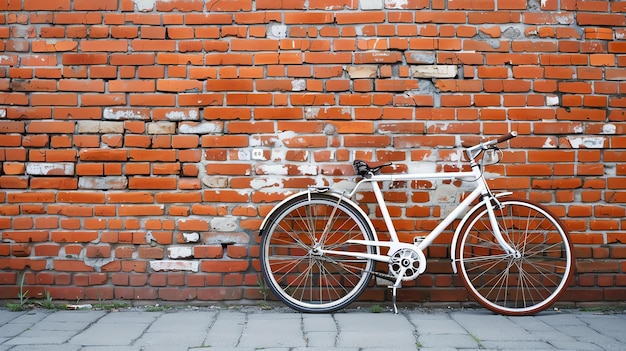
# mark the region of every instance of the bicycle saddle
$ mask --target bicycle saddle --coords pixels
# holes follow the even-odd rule
[[[375,167],[371,167],[364,161],[360,160],[356,160],[353,162],[354,170],[355,168],[355,173],[360,176],[365,178],[369,178],[372,175],[378,174],[383,167],[389,166],[392,164],[390,163],[385,164]]]

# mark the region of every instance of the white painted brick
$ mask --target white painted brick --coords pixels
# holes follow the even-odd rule
[[[192,247],[180,246],[174,246],[172,247],[168,247],[167,251],[167,255],[170,259],[174,259],[191,258],[193,255],[193,249]]]
[[[140,110],[136,110],[125,108],[105,108],[103,112],[103,119],[108,120],[146,120],[150,118],[150,116],[145,114]]]
[[[227,177],[217,176],[206,176],[202,178],[202,183],[208,187],[213,188],[226,188],[228,184],[228,179]]]
[[[190,261],[168,260],[161,260],[157,261],[150,261],[150,267],[152,270],[157,272],[162,271],[185,271],[198,272],[199,268],[199,261]]]
[[[210,220],[210,225],[212,230],[227,232],[235,231],[238,227],[238,219],[231,217],[217,217],[219,218],[214,218]]]
[[[453,78],[457,76],[458,71],[458,67],[454,65],[419,65],[417,66],[411,66],[411,73],[413,78]]]
[[[79,189],[109,190],[112,189],[127,189],[128,181],[126,177],[108,176],[110,177],[80,177],[78,184]]]
[[[7,110],[5,109],[0,109],[0,118],[6,118],[7,114]]]
[[[80,121],[77,123],[78,127],[78,134],[92,134],[115,133],[124,133],[124,122],[98,121]]]
[[[155,6],[156,0],[132,0],[132,1],[139,12],[140,11],[145,12],[153,10]]]
[[[191,233],[183,233],[182,236],[184,242],[189,243],[195,243],[199,241],[200,240],[200,236],[199,233],[195,232]]]
[[[170,111],[165,114],[165,118],[169,121],[177,121],[190,120],[194,121],[199,119],[199,113],[197,109],[183,109],[185,110]]]
[[[361,66],[354,66],[347,69],[349,75],[351,79],[368,78],[376,78],[377,76],[378,70],[377,66],[373,65],[363,65]]]
[[[362,10],[379,10],[383,8],[383,0],[361,0],[359,1],[361,9]]]
[[[208,122],[196,123],[185,122],[180,124],[179,129],[179,133],[184,134],[204,134],[221,133],[223,130],[223,126],[219,123]]]
[[[250,241],[250,237],[246,233],[238,232],[212,232],[206,236],[205,235],[204,242],[206,244],[248,244]]]
[[[35,163],[31,162],[26,164],[26,174],[30,175],[59,176],[65,176],[74,175],[75,165],[72,163]]]
[[[172,122],[152,122],[147,124],[147,128],[148,134],[175,134],[176,130],[176,123]]]

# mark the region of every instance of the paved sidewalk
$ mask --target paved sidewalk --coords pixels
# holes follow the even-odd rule
[[[390,312],[373,313],[365,309],[352,309],[332,314],[301,314],[282,307],[266,310],[254,307],[233,308],[176,308],[171,311],[152,312],[134,309],[112,312],[93,310],[69,311],[51,311],[40,309],[23,312],[0,311],[0,350],[23,351],[114,351],[246,350],[388,350],[626,350],[626,313],[607,314],[569,310],[545,312],[533,317],[505,317],[480,309],[458,310],[434,309],[403,309],[396,315]]]

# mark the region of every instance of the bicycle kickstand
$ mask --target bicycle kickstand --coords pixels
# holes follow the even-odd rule
[[[392,290],[392,301],[395,315],[396,314],[398,314],[398,311],[396,303],[397,295],[397,288],[394,284],[394,286],[390,286],[390,287]]]
[[[396,314],[398,314],[398,311],[396,303],[397,299],[397,289],[402,286],[401,285],[402,278],[405,274],[406,270],[405,266],[398,275],[395,282],[393,286],[388,286],[388,288],[392,289],[392,301],[395,315]]]

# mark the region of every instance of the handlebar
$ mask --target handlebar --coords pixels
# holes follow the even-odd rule
[[[519,134],[515,131],[513,131],[505,135],[503,135],[496,139],[497,143],[501,143],[511,139],[517,136]]]
[[[489,141],[481,143],[475,146],[467,147],[465,151],[467,156],[469,160],[473,162],[474,159],[484,150],[490,149],[495,147],[495,145],[502,143],[511,139],[517,136],[518,134],[515,130],[509,133],[498,137]]]
[[[492,149],[496,145],[512,139],[518,135],[517,131],[513,131],[507,134],[502,135],[494,139],[469,147],[464,145],[466,154],[469,160],[473,163],[475,158],[484,150]],[[370,178],[373,174],[378,174],[383,167],[390,166],[391,163],[384,164],[377,167],[370,167],[366,162],[359,160],[354,160],[353,165],[356,174],[365,178]]]

